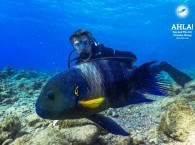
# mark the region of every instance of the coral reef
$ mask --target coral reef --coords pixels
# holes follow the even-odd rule
[[[11,144],[14,145],[39,144],[44,145],[51,144],[62,145],[66,144],[81,145],[93,144],[94,145],[110,145],[108,144],[116,145],[120,144],[124,145],[137,144],[143,144],[147,145],[156,144],[183,145],[181,144],[195,144],[195,115],[194,111],[195,105],[195,80],[191,81],[182,88],[174,83],[172,84],[173,96],[169,97],[163,97],[146,94],[148,98],[157,100],[151,103],[146,103],[135,105],[131,105],[121,108],[113,109],[111,108],[101,113],[109,117],[110,117],[123,127],[126,131],[130,132],[131,135],[127,137],[114,135],[109,133],[96,124],[84,118],[83,119],[65,120],[44,120],[35,114],[34,105],[42,88],[46,83],[50,77],[49,75],[33,71],[25,70],[16,70],[9,66],[0,71],[0,144],[5,145]],[[189,72],[189,74],[195,75],[193,72]]]
[[[69,145],[70,143],[75,144],[89,145],[93,144],[97,137],[98,137],[99,133],[98,129],[95,126],[91,125],[85,125],[87,126],[76,127],[65,129],[67,128],[63,129],[59,130],[60,129],[48,127],[42,130],[35,132],[31,134],[28,134],[16,139],[15,141],[10,144],[13,145],[20,145],[33,144],[37,145],[38,144],[43,145],[54,144],[61,145],[59,144],[65,145]]]
[[[1,144],[8,139],[14,139],[16,136],[20,131],[21,127],[21,123],[19,119],[16,115],[11,115],[7,117],[6,117],[4,121],[0,124],[0,144]]]

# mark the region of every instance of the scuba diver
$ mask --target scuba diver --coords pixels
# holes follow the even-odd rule
[[[103,44],[98,44],[96,40],[92,35],[91,33],[85,30],[81,29],[80,29],[70,36],[70,41],[74,49],[73,50],[70,54],[68,60],[68,66],[70,69],[70,62],[75,61],[77,62],[74,64],[80,64],[80,63],[89,61],[95,59],[110,59],[108,58],[116,59],[126,64],[128,68],[132,69],[133,68],[134,68],[133,64],[137,59],[136,55],[129,51],[121,51],[106,47],[105,48]],[[161,62],[160,64],[154,67],[154,71],[160,72],[163,71],[167,72],[173,79],[176,83],[182,87],[188,82],[192,80],[189,76],[182,72],[178,70],[166,62]],[[70,59],[71,55],[75,50],[78,54],[78,57],[75,58],[71,60]]]

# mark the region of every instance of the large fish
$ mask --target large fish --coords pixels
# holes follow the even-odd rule
[[[50,80],[43,89],[36,103],[36,111],[39,116],[45,119],[59,120],[68,119],[72,119],[87,118],[98,124],[108,131],[114,134],[128,136],[126,135],[130,135],[115,122],[111,119],[102,115],[96,114],[107,109],[110,107],[115,108],[122,107],[127,105],[154,101],[146,98],[142,93],[146,92],[157,95],[167,95],[167,84],[163,82],[159,75],[152,71],[153,65],[155,62],[146,63],[135,69],[128,69],[125,64],[119,61],[115,60],[97,60],[81,64],[73,67],[67,71],[59,74]]]

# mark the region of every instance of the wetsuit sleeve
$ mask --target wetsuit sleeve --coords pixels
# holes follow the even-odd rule
[[[127,68],[132,68],[133,62],[137,60],[137,59],[136,55],[129,51],[121,51],[110,48],[104,47],[103,45],[99,48],[99,52],[100,56],[98,57],[115,57],[122,62],[123,62],[129,67]],[[126,58],[128,59],[123,59]]]
[[[114,56],[121,57],[126,57],[131,58],[132,61],[136,61],[137,59],[136,55],[129,51],[124,51],[114,50]]]
[[[133,68],[133,64],[137,59],[136,55],[129,51],[125,51],[113,50],[115,51],[114,54],[115,57],[120,57],[124,58],[123,57],[128,59],[121,59],[121,62],[124,62],[127,66],[128,68],[132,69]]]

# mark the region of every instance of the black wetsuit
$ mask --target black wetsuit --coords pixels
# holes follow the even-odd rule
[[[107,59],[105,58],[115,58],[120,61],[125,63],[126,64],[128,68],[133,68],[133,62],[137,60],[137,59],[136,55],[129,51],[121,51],[106,47],[105,48],[103,44],[99,44],[98,46],[93,46],[92,49],[92,54],[91,59],[103,58]],[[76,63],[77,64],[81,63],[83,59],[79,58]]]
[[[137,59],[136,55],[129,51],[121,51],[110,48],[104,47],[104,45],[102,44],[97,45],[99,46],[92,46],[92,54],[91,59],[104,58],[114,57],[118,60],[125,63],[125,65],[126,63],[128,68],[133,68],[133,62],[137,60]],[[184,73],[178,70],[166,62],[162,62],[154,67],[153,66],[154,72],[159,72],[164,71],[168,73],[173,79],[176,83],[183,87],[188,82],[192,80],[193,79]],[[77,64],[81,63],[83,59],[79,58],[76,63]]]

